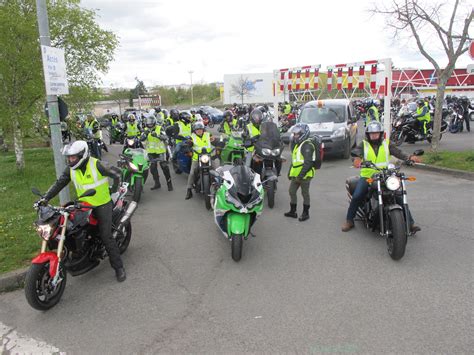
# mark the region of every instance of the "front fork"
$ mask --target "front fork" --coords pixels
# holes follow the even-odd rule
[[[385,236],[388,234],[385,230],[384,221],[383,201],[382,197],[381,182],[379,178],[377,181],[377,189],[378,197],[379,209],[380,229],[380,234],[381,236]]]
[[[56,286],[60,280],[60,274],[61,258],[64,247],[66,230],[67,223],[69,215],[70,214],[66,211],[63,215],[63,223],[61,226],[61,230],[57,251],[58,263],[56,272],[55,276],[52,281],[53,286]],[[44,240],[43,243],[47,243]]]
[[[401,179],[402,188],[403,198],[403,208],[406,225],[406,234],[409,235],[411,234],[410,227],[410,219],[408,213],[408,207],[407,196],[405,180],[403,179]]]

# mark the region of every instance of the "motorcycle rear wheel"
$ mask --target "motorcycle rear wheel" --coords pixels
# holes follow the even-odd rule
[[[241,260],[242,252],[243,240],[243,236],[239,234],[236,234],[231,236],[231,245],[232,259],[237,262]]]
[[[26,275],[25,282],[25,295],[28,302],[32,308],[43,311],[47,310],[55,306],[60,300],[65,290],[67,278],[67,273],[61,266],[59,270],[63,279],[62,279],[58,285],[51,290],[51,283],[52,279],[49,273],[50,262],[46,262],[41,264],[31,264],[31,265]]]
[[[404,132],[402,131],[396,131],[392,134],[391,141],[397,146],[399,146],[403,144],[406,138],[406,135],[402,133]]]
[[[387,237],[387,246],[388,252],[390,256],[393,260],[400,260],[404,256],[407,242],[407,236],[405,226],[405,221],[402,210],[397,209],[389,212],[389,224],[391,232],[391,235]]]

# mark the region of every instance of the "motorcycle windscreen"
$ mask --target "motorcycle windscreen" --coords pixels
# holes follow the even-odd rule
[[[260,149],[265,148],[272,149],[281,148],[281,139],[279,130],[276,124],[272,122],[263,122],[260,127],[260,136],[257,142],[255,144],[255,148]]]
[[[238,165],[231,168],[230,171],[234,181],[234,185],[232,187],[229,191],[233,196],[241,201],[243,205],[247,204],[252,198],[253,193],[254,189],[253,185],[254,175],[255,174],[249,167],[242,165]]]

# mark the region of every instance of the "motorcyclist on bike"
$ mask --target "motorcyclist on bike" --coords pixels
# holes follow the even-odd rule
[[[379,168],[387,168],[392,155],[404,161],[410,160],[419,164],[422,160],[417,156],[413,155],[409,156],[399,149],[387,139],[384,139],[382,126],[380,122],[373,121],[368,124],[366,129],[365,138],[356,148],[352,150],[351,154],[354,158],[353,165],[356,168],[360,168],[362,163],[368,161],[373,163]],[[374,169],[363,167],[360,172],[360,178],[354,191],[347,213],[346,220],[341,229],[345,233],[354,227],[354,220],[357,210],[364,202],[369,190],[369,185],[367,179],[372,177],[377,171]],[[409,214],[410,230],[413,234],[422,229],[415,225],[411,214],[408,209]]]
[[[211,149],[211,145],[214,141],[214,137],[210,133],[206,132],[205,125],[201,122],[197,122],[193,124],[193,132],[191,135],[191,139],[188,144],[192,145],[193,154],[191,167],[187,183],[187,193],[185,199],[187,200],[193,197],[192,190],[195,179],[196,172],[199,165],[198,158],[198,153],[204,148]],[[210,161],[212,169],[217,169],[218,165],[218,161],[215,157],[211,157]]]
[[[427,126],[431,121],[431,117],[429,107],[423,99],[418,99],[417,102],[417,108],[416,113],[413,117],[417,119],[418,125],[417,127],[423,139],[426,136],[427,132]]]
[[[186,112],[180,112],[179,115],[179,121],[174,124],[174,130],[176,138],[176,145],[175,149],[173,153],[173,160],[176,160],[177,156],[186,140],[191,136],[192,130],[192,125],[190,119],[190,115]]]
[[[169,121],[170,125],[172,125],[176,124],[179,120],[179,110],[178,110],[174,108],[170,110],[170,115],[171,121]]]
[[[234,130],[237,126],[237,119],[235,119],[232,113],[232,111],[228,110],[226,110],[223,115],[224,120],[222,124],[220,129],[224,134],[229,135],[231,134],[233,129]]]
[[[112,113],[111,116],[111,120],[110,118],[111,125],[112,127],[116,125],[119,121],[119,118],[117,114],[116,113]]]
[[[380,122],[379,111],[373,99],[368,97],[365,101],[366,121],[366,127],[371,121],[375,121]]]
[[[100,161],[90,156],[87,142],[79,140],[69,144],[63,148],[63,155],[66,157],[68,166],[62,174],[46,193],[40,203],[46,204],[50,200],[55,197],[71,180],[75,187],[77,196],[79,196],[89,189],[96,189],[95,195],[80,199],[81,201],[86,202],[94,206],[93,212],[99,221],[99,230],[100,236],[108,254],[111,266],[115,271],[117,280],[121,282],[126,279],[126,275],[125,271],[118,247],[112,236],[112,214],[113,204],[111,198],[109,186],[108,177],[113,178],[113,186],[111,191],[116,192],[120,181],[120,174],[110,169]]]
[[[88,114],[86,119],[83,124],[83,128],[86,129],[90,129],[95,139],[101,139],[101,136],[100,125],[96,118],[91,114]]]
[[[140,132],[141,130],[138,122],[136,122],[136,118],[134,114],[129,114],[127,118],[128,120],[126,127],[126,133],[128,138],[136,137],[140,135]]]
[[[258,109],[254,109],[250,115],[250,123],[246,125],[243,136],[244,137],[251,140],[252,144],[251,146],[247,147],[248,155],[247,153],[246,166],[250,166],[253,150],[254,152],[254,144],[260,135],[260,126],[262,122],[263,118],[263,113]]]

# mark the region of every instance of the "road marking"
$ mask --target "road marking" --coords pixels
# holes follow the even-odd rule
[[[13,328],[7,326],[0,322],[0,353],[13,354],[53,354],[51,353],[61,354],[59,349],[46,343],[20,334]]]

